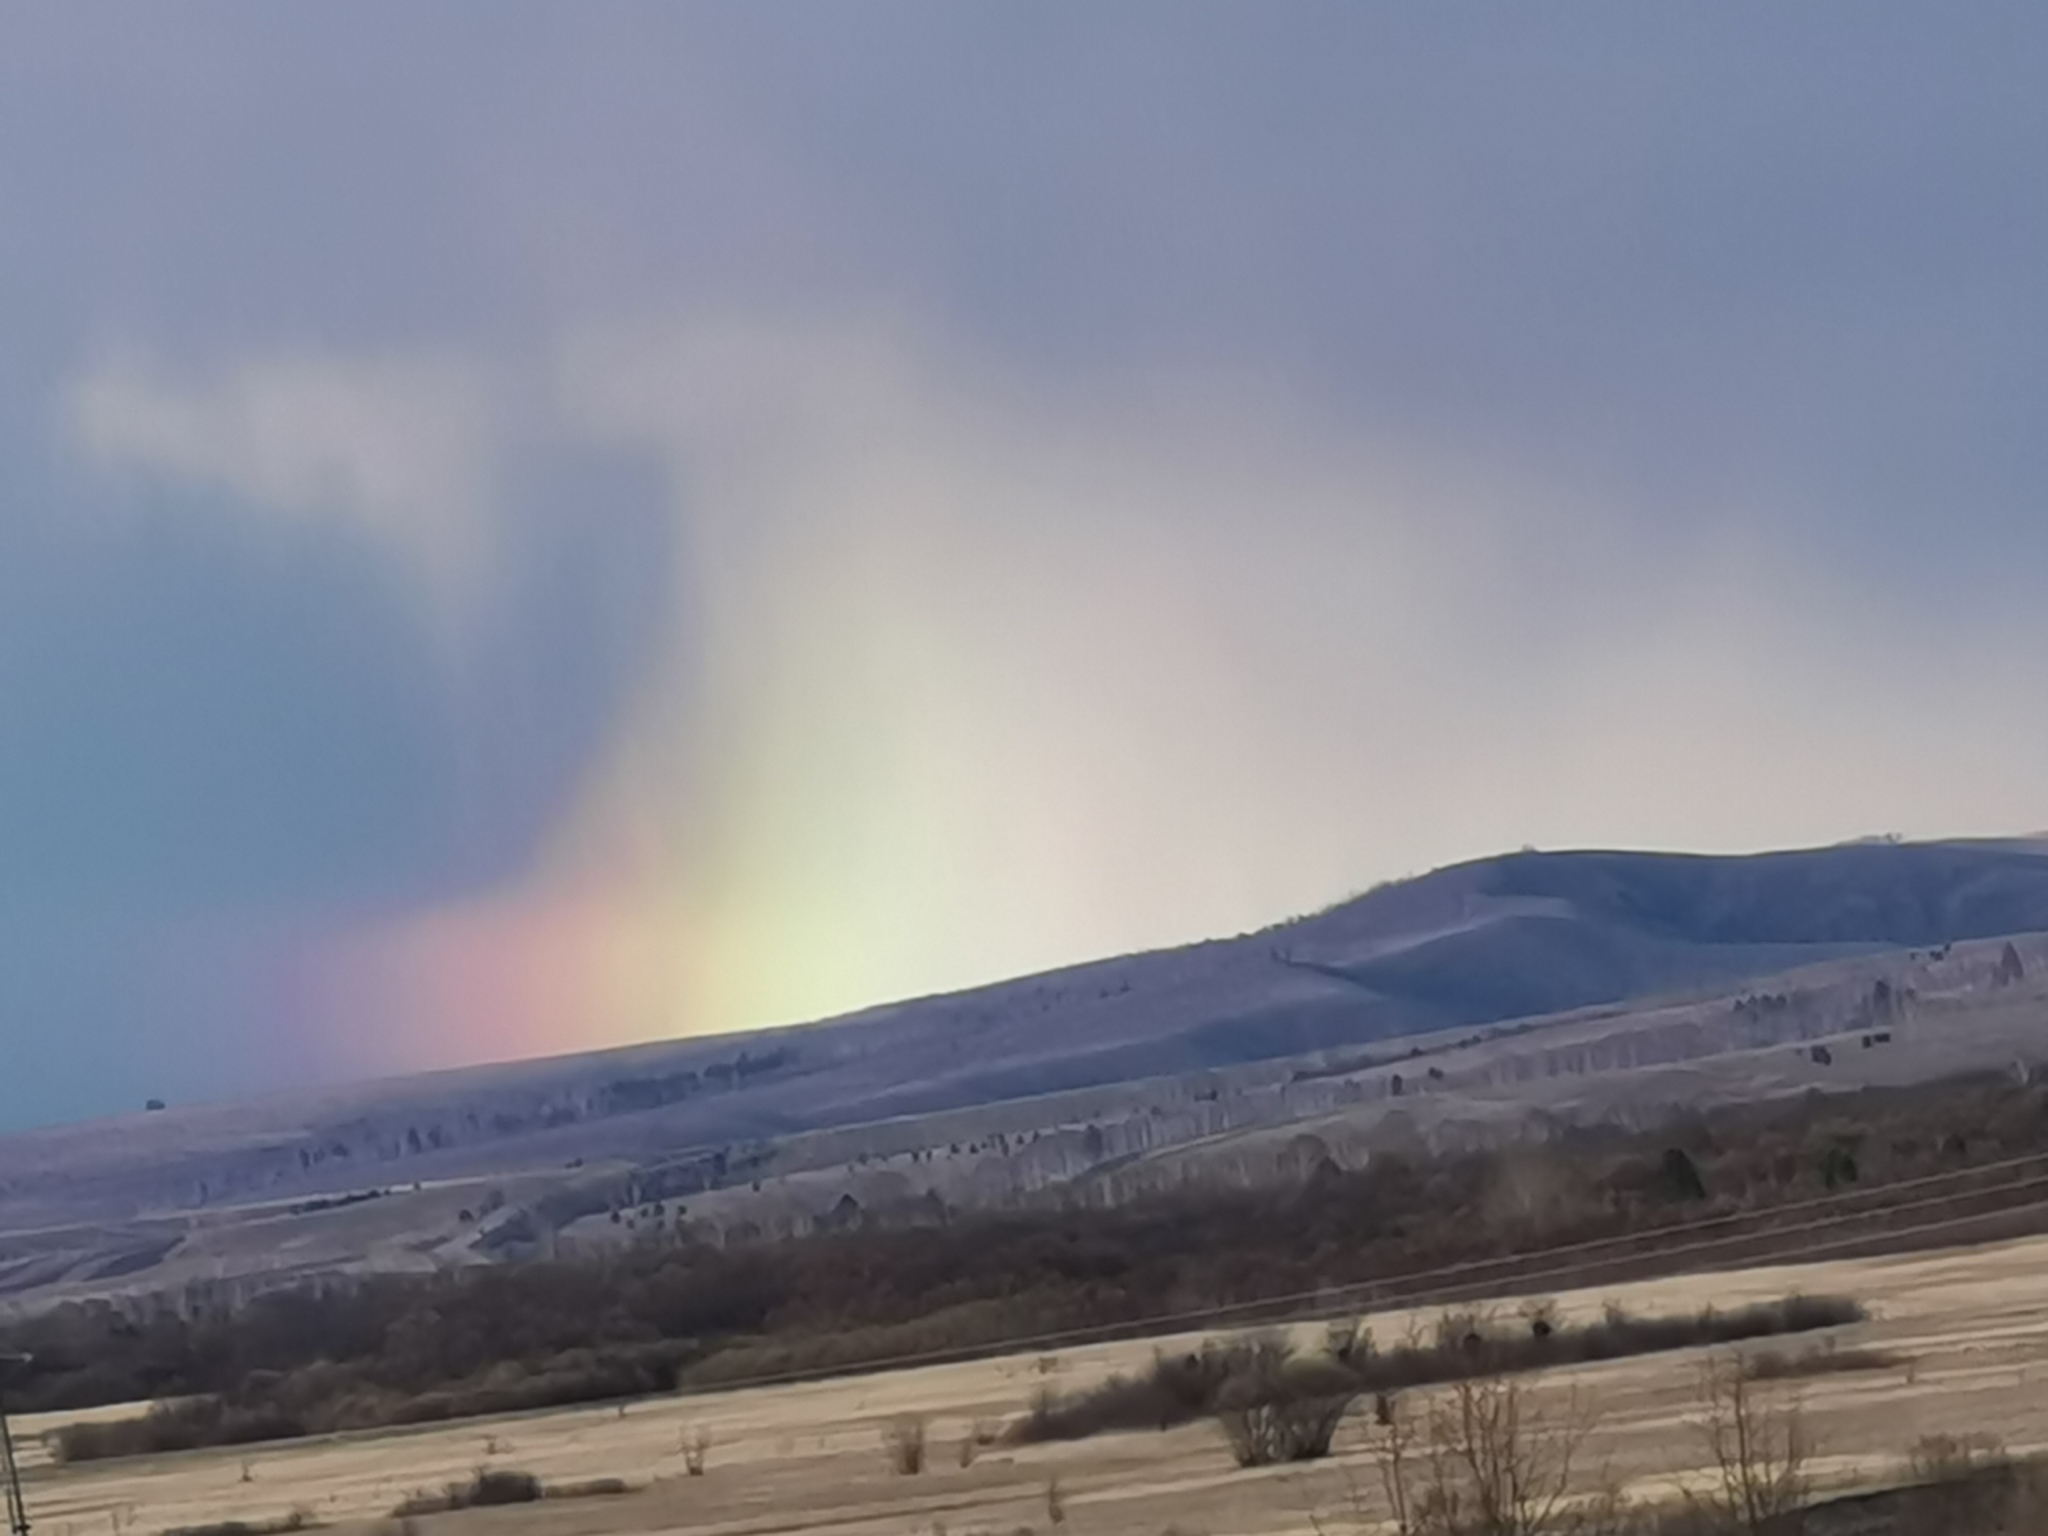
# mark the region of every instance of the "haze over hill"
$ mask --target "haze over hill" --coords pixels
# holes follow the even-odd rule
[[[971,1203],[1004,1199],[1206,1137],[1336,1113],[1401,1092],[1384,1068],[1408,1055],[1474,1046],[1511,1025],[1517,1038],[1581,1040],[1585,1010],[1621,1009],[1648,1047],[1606,1048],[1608,1068],[1817,1038],[1872,1018],[1869,996],[1964,995],[2022,961],[1969,949],[1937,976],[1925,955],[1999,936],[2048,933],[2048,847],[2020,840],[1915,844],[1871,843],[1737,858],[1620,852],[1520,853],[1449,867],[1251,934],[1099,962],[789,1029],[512,1063],[0,1138],[0,1293],[114,1280],[154,1269],[232,1211],[262,1227],[330,1215],[337,1197],[377,1193],[377,1232],[358,1224],[319,1261],[438,1265],[512,1253],[622,1203],[848,1175],[873,1157],[910,1159],[882,1197]],[[1495,1117],[1515,1101],[1497,1066],[1445,1057],[1449,1083],[1485,1084]],[[209,1274],[275,1263],[277,1232],[267,1229],[238,1260],[210,1251]],[[1793,972],[1776,997],[1784,1015],[1759,1024],[1745,987]],[[1915,1071],[1943,1069],[1940,1054],[1911,1057]],[[2026,993],[2001,991],[1999,1024]]]

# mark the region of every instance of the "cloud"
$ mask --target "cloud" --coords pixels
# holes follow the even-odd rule
[[[181,374],[132,356],[103,363],[73,380],[65,400],[67,423],[76,445],[103,465],[232,491],[251,508],[284,518],[349,518],[376,535],[446,593],[467,595],[490,550],[493,465],[506,423],[503,395],[486,368],[464,360],[427,354],[353,357],[301,353],[247,358],[219,370]]]
[[[1739,849],[1891,831],[1927,835],[2036,825],[2047,729],[2010,705],[2043,638],[2029,620],[1933,623],[1741,530],[1769,508],[1641,508],[1457,439],[1371,433],[1260,374],[1007,368],[909,311],[679,310],[564,328],[551,348],[497,370],[444,354],[430,366],[339,355],[233,364],[210,379],[105,369],[73,392],[80,435],[105,459],[229,485],[287,518],[345,516],[432,575],[431,599],[455,610],[485,592],[481,684],[450,696],[462,837],[472,878],[314,944],[322,1016],[379,1019],[391,1050],[431,1062],[536,1048],[793,1020],[1123,949],[1245,929],[1386,878],[1528,842]],[[638,456],[660,465],[629,519],[606,528],[597,466]],[[543,500],[516,516],[514,487],[547,484]],[[509,441],[549,445],[512,474]]]
[[[1264,381],[1218,374],[1029,375],[991,365],[900,313],[848,317],[675,315],[571,332],[559,353],[559,407],[576,430],[658,452],[679,491],[676,590],[687,613],[531,887],[599,878],[617,965],[635,966],[634,1034],[800,1018],[1120,949],[1251,927],[1386,877],[1527,842],[1742,849],[1892,830],[1928,835],[2035,824],[2048,731],[2013,704],[2042,639],[2033,625],[1932,625],[1761,544],[1671,517],[1647,532],[1635,510],[1450,442],[1377,441]]]

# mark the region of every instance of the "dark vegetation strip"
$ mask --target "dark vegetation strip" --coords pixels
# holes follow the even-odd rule
[[[1350,1297],[1375,1293],[1380,1281],[1364,1287],[1327,1289],[1217,1308],[1157,1314],[1129,1322],[1027,1336],[1012,1336],[980,1344],[891,1353],[886,1332],[870,1332],[845,1340],[725,1350],[691,1371],[684,1387],[695,1390],[727,1390],[825,1380],[837,1375],[955,1363],[1030,1350],[1046,1351],[1223,1325],[1242,1326],[1254,1312],[1271,1322],[1299,1322],[1338,1317],[1361,1309],[1346,1304]],[[1780,1241],[1768,1254],[1773,1261],[1787,1263],[1842,1257],[1852,1251],[1894,1252],[2002,1237],[2048,1228],[2048,1200],[2019,1208],[1886,1230],[1882,1235],[1815,1243]],[[1580,1261],[1522,1269],[1506,1279],[1449,1286],[1399,1298],[1400,1306],[1428,1307],[1538,1293],[1538,1281],[1556,1281],[1552,1289],[1582,1288],[1595,1282],[1670,1272],[1696,1273],[1717,1267],[1693,1257],[1693,1263],[1635,1264],[1632,1276],[1616,1276],[1611,1268]]]
[[[1433,1157],[1384,1155],[1357,1173],[1325,1168],[1289,1190],[1195,1191],[1112,1209],[1035,1208],[895,1227],[876,1217],[863,1229],[729,1249],[673,1241],[594,1256],[268,1295],[232,1311],[72,1304],[0,1330],[0,1348],[33,1352],[33,1374],[9,1387],[10,1404],[42,1411],[140,1399],[181,1400],[147,1417],[117,1449],[165,1450],[520,1410],[691,1387],[819,1374],[1213,1322],[1248,1324],[1310,1313],[1605,1283],[1674,1270],[1971,1238],[2048,1225],[2048,1206],[2015,1204],[2038,1180],[2017,1161],[2048,1155],[2048,1091],[1990,1078],[1723,1109],[1651,1131],[1574,1130],[1540,1143]],[[117,1444],[77,1432],[77,1454],[111,1454]],[[1956,1218],[1920,1220],[1937,1203]]]
[[[1149,1370],[1140,1376],[1113,1375],[1098,1386],[1073,1394],[1043,1391],[1028,1415],[1014,1424],[1008,1436],[1016,1444],[1078,1439],[1107,1431],[1170,1428],[1215,1414],[1226,1405],[1260,1393],[1284,1393],[1290,1400],[1340,1400],[1474,1378],[1804,1333],[1860,1322],[1867,1316],[1861,1304],[1847,1298],[1794,1296],[1724,1312],[1709,1308],[1690,1316],[1636,1317],[1612,1306],[1598,1322],[1574,1326],[1556,1325],[1546,1308],[1532,1308],[1516,1327],[1470,1313],[1445,1313],[1430,1337],[1381,1349],[1368,1332],[1337,1327],[1320,1353],[1300,1357],[1278,1336],[1212,1341],[1193,1353],[1156,1352]]]
[[[284,1516],[258,1521],[230,1520],[168,1528],[162,1536],[285,1536],[290,1533],[322,1529],[324,1523],[313,1519],[303,1509],[296,1509]]]

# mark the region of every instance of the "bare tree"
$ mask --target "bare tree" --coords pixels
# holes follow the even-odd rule
[[[1376,1398],[1374,1445],[1379,1467],[1381,1484],[1398,1536],[1414,1536],[1418,1529],[1410,1480],[1414,1465],[1416,1428],[1400,1397],[1392,1393],[1381,1393]]]
[[[1715,1484],[1699,1501],[1726,1526],[1746,1533],[1794,1533],[1811,1492],[1809,1465],[1814,1449],[1799,1406],[1773,1407],[1738,1357],[1732,1355],[1709,1361],[1702,1369],[1700,1389],[1703,1409],[1698,1425],[1710,1455]]]
[[[1593,1419],[1574,1397],[1561,1411],[1542,1407],[1516,1378],[1487,1375],[1455,1383],[1433,1403],[1419,1423],[1400,1397],[1383,1399],[1371,1437],[1388,1514],[1396,1536],[1594,1536],[1626,1526],[1626,1512],[1621,1497],[1609,1490],[1588,1495],[1578,1487],[1579,1461]],[[1354,1513],[1362,1509],[1357,1490],[1353,1489]]]
[[[1571,1497],[1575,1464],[1592,1422],[1575,1398],[1561,1416],[1541,1410],[1517,1379],[1484,1376],[1457,1383],[1432,1407],[1430,1429],[1431,1503],[1444,1508],[1446,1529],[1481,1536],[1539,1536],[1576,1528]]]

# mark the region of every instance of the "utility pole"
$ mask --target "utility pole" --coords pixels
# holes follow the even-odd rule
[[[19,1467],[11,1432],[6,1419],[4,1393],[0,1393],[0,1486],[4,1486],[4,1498],[9,1536],[30,1536],[30,1524],[20,1482]],[[5,1376],[10,1369],[28,1365],[32,1358],[24,1354],[0,1354],[0,1385],[4,1385]]]

